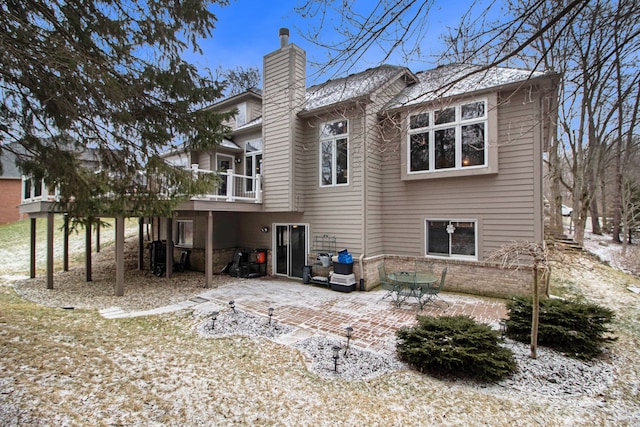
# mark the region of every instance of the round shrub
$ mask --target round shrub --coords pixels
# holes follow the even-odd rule
[[[598,356],[602,351],[604,345],[614,340],[610,335],[610,330],[606,325],[612,322],[614,315],[612,310],[595,304],[555,299],[540,299],[539,311],[538,344],[547,347],[560,351],[567,356],[583,360],[590,360]],[[515,340],[527,343],[531,341],[532,309],[532,299],[528,297],[514,297],[507,303],[508,317],[506,321],[507,329],[507,336]]]
[[[511,351],[498,345],[499,335],[497,331],[492,330],[490,326],[478,323],[467,316],[453,316],[437,317],[417,315],[418,324],[413,327],[402,328],[397,331],[398,342],[396,348],[400,358],[421,371],[436,375],[443,375],[459,377],[470,377],[482,380],[498,380],[510,375],[516,370],[516,364]]]

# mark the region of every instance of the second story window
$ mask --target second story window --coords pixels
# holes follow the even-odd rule
[[[348,154],[349,148],[348,139],[348,119],[336,121],[322,124],[320,128],[320,187],[344,185],[348,185]]]
[[[251,192],[255,190],[255,176],[261,174],[262,162],[262,139],[256,139],[245,142],[245,175],[253,179],[246,180],[245,191]]]
[[[239,127],[247,123],[247,104],[245,103],[240,103],[242,104],[238,104],[236,108],[237,108],[238,112],[236,116],[236,127]]]
[[[409,116],[408,159],[408,173],[417,173],[451,169],[486,166],[487,162],[486,137],[487,115],[485,99],[473,102],[451,106],[438,110],[425,112]]]

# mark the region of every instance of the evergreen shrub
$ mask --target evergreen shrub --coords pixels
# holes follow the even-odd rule
[[[497,331],[492,330],[490,326],[477,323],[468,316],[460,316],[436,317],[417,315],[418,324],[413,327],[400,328],[397,332],[398,343],[396,347],[399,357],[421,371],[436,375],[451,375],[457,377],[465,376],[481,380],[497,380],[508,376],[516,370],[516,364],[511,351],[498,345],[499,335]]]
[[[583,360],[590,360],[601,354],[604,344],[616,340],[610,336],[611,330],[606,326],[613,321],[614,314],[612,310],[595,304],[555,299],[544,299],[540,301],[539,311],[538,344],[554,349],[563,353],[567,356]],[[514,297],[507,303],[508,317],[506,321],[507,331],[506,335],[510,338],[526,343],[531,342],[532,308],[532,299],[528,297]]]

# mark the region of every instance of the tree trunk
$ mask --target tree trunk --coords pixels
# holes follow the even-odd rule
[[[531,358],[536,359],[537,357],[537,345],[538,333],[539,311],[539,298],[538,275],[538,267],[534,264],[533,273],[533,284],[532,319],[531,342]]]
[[[561,175],[561,164],[558,152],[558,145],[556,138],[552,138],[551,146],[549,152],[549,177],[551,198],[550,202],[552,208],[550,214],[550,230],[552,235],[557,236],[562,236],[564,233],[562,211],[561,207],[562,203],[561,184],[560,185]]]
[[[622,142],[620,134],[616,142],[615,171],[615,186],[613,198],[612,241],[616,243],[621,243],[620,234],[620,228],[622,208]]]
[[[589,211],[591,218],[592,232],[601,236],[602,232],[599,219],[598,205],[597,200],[597,193],[595,171],[596,167],[592,166],[593,162],[589,162],[590,166],[587,171],[587,185],[589,201]]]

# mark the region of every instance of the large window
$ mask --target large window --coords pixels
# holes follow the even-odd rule
[[[245,145],[245,175],[254,178],[261,173],[262,163],[262,154],[263,146],[262,139],[253,140],[247,141]],[[255,191],[255,179],[246,179],[245,191],[250,192]]]
[[[477,242],[477,229],[475,221],[437,220],[426,220],[426,254],[440,256],[464,258],[471,258],[475,259],[477,254],[476,246]]]
[[[246,103],[242,103],[237,106],[236,125],[236,127],[239,127],[247,123],[247,105]]]
[[[429,111],[409,116],[408,157],[408,173],[418,173],[483,166],[487,165],[487,142],[486,131],[487,121],[486,100],[482,100],[452,106],[438,110]]]
[[[323,124],[320,128],[320,187],[343,185],[348,184],[348,123],[347,119]]]
[[[183,247],[193,247],[193,220],[177,220],[177,233],[176,246]]]

